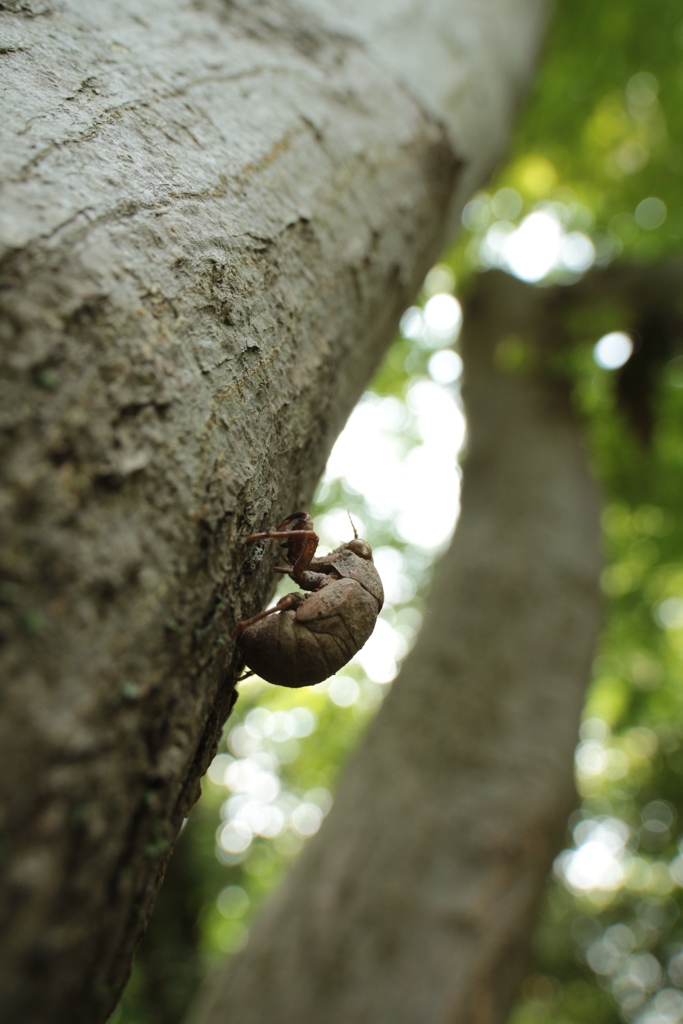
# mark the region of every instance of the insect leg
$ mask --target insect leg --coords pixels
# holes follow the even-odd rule
[[[286,595],[277,602],[277,604],[237,623],[232,637],[238,636],[245,629],[256,622],[272,614],[292,608],[296,608],[304,600],[304,596],[295,592]]]

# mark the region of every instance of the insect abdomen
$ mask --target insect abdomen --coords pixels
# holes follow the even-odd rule
[[[295,610],[289,609],[263,619],[247,627],[241,635],[240,642],[247,665],[267,682],[290,687],[313,685],[331,676],[347,663],[365,643],[373,631],[377,616],[377,601],[355,581],[345,579],[330,583],[320,591],[313,593]]]

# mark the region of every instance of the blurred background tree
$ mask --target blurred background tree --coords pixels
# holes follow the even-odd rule
[[[683,791],[683,485],[683,354],[676,255],[683,236],[683,15],[676,1],[560,0],[541,72],[507,164],[491,187],[467,204],[460,241],[426,279],[420,303],[405,313],[399,338],[335,448],[312,512],[324,544],[334,546],[349,534],[346,508],[373,546],[387,587],[388,605],[374,637],[353,664],[322,686],[290,693],[255,681],[244,684],[224,742],[178,847],[124,999],[112,1019],[117,1024],[169,1024],[181,1020],[200,979],[216,961],[243,946],[254,910],[280,880],[308,837],[317,831],[332,802],[336,773],[380,702],[416,636],[434,561],[446,546],[458,513],[459,476],[455,459],[466,435],[458,396],[461,362],[456,348],[462,312],[457,297],[477,288],[477,275],[494,266],[511,273],[535,292],[556,288],[573,295],[562,324],[572,343],[563,365],[586,429],[592,464],[603,490],[605,628],[576,753],[576,772],[582,803],[570,819],[565,851],[556,860],[535,941],[535,961],[513,1016],[514,1024],[633,1021],[642,1024],[683,1022]],[[514,364],[525,357],[511,346],[507,354]]]

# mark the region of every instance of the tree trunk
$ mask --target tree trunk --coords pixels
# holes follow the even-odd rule
[[[237,2],[161,0],[92,5],[83,0],[10,0],[0,5],[5,106],[0,125],[0,280],[2,287],[2,637],[1,786],[3,869],[0,885],[0,1004],[6,1021],[102,1021],[117,999],[182,818],[188,813],[234,695],[233,624],[263,603],[272,580],[268,565],[250,562],[242,542],[246,533],[308,502],[328,451],[465,199],[502,148],[511,110],[531,69],[545,4],[541,0],[452,3],[381,2],[369,24],[353,6]],[[422,70],[403,54],[427,52],[430,37],[438,48],[441,76]],[[367,34],[395,21],[390,50]]]
[[[191,1016],[192,1024],[286,1024],[416,1024],[500,1024],[506,1017],[524,967],[534,913],[575,797],[572,755],[599,624],[599,506],[564,383],[542,370],[505,372],[505,347],[511,336],[524,338],[542,368],[545,354],[558,340],[558,293],[543,293],[498,274],[488,274],[466,312],[463,345],[469,432],[462,511],[454,542],[437,577],[417,644],[343,776],[330,814],[254,927],[247,945],[205,992]]]

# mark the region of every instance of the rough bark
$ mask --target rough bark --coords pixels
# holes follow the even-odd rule
[[[2,705],[0,794],[3,866],[0,884],[0,1003],[6,1021],[101,1021],[116,1000],[182,818],[190,808],[233,696],[232,626],[263,603],[271,579],[267,565],[248,560],[241,540],[250,531],[308,501],[332,443],[438,249],[459,202],[458,94],[490,62],[494,116],[479,174],[501,147],[508,112],[531,68],[544,3],[528,2],[519,11],[525,46],[506,64],[491,50],[452,64],[459,87],[449,110],[409,76],[402,81],[349,21],[342,30],[297,4],[122,0],[112,5],[75,0],[11,0],[0,5],[4,109],[0,145],[0,277],[2,308]],[[469,3],[463,25],[473,35],[477,8]],[[480,6],[482,23],[496,13],[492,4]],[[406,49],[413,45],[417,28],[402,33]]]
[[[451,549],[439,570],[418,642],[359,748],[344,772],[331,813],[253,929],[247,946],[205,992],[191,1016],[192,1023],[354,1024],[497,1024],[505,1020],[523,968],[535,909],[575,797],[572,755],[599,624],[599,504],[564,384],[544,369],[545,355],[558,342],[557,297],[491,273],[465,313],[464,358],[469,434],[461,517]],[[510,335],[525,339],[539,354],[536,371],[505,372],[501,358]]]

